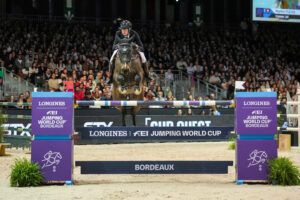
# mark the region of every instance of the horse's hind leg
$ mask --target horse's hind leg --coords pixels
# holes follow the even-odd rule
[[[126,107],[122,107],[122,126],[126,126]]]
[[[136,126],[136,112],[134,107],[131,108],[131,113],[133,126]]]

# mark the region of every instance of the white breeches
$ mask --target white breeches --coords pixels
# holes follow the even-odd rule
[[[139,52],[142,62],[142,63],[146,63],[147,62],[144,52]],[[112,62],[118,50],[114,50],[114,51],[110,59],[110,62]]]
[[[147,62],[144,52],[139,52],[139,53],[141,57],[142,63],[146,63]]]
[[[110,59],[110,63],[112,63],[113,59],[116,54],[118,50],[114,50],[114,51]]]

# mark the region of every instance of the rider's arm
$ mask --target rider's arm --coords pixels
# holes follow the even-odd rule
[[[118,37],[118,32],[116,32],[114,41],[113,46],[113,50],[119,49],[118,48],[118,46],[120,39],[119,35]]]
[[[140,51],[144,51],[144,47],[142,42],[141,41],[139,34],[136,32],[135,33],[135,43],[139,46],[140,50]]]

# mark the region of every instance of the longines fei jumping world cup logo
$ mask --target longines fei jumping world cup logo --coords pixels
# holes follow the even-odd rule
[[[43,156],[45,158],[42,161],[43,164],[42,169],[49,167],[53,166],[52,167],[52,171],[55,172],[56,172],[56,168],[60,163],[61,159],[63,158],[60,152],[52,152],[51,150],[49,151]]]
[[[268,156],[266,152],[264,151],[260,151],[256,149],[254,150],[249,154],[249,158],[246,160],[250,161],[248,165],[248,169],[250,167],[258,166],[258,170],[261,171],[262,171],[262,165],[266,163]]]

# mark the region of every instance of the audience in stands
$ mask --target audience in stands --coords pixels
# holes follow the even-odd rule
[[[179,69],[190,82],[189,87],[195,88],[197,79],[218,87],[223,90],[221,99],[232,99],[234,95],[234,87],[235,81],[245,81],[246,91],[277,91],[279,100],[285,100],[288,92],[292,97],[296,94],[300,77],[299,54],[299,48],[300,40],[298,31],[281,31],[269,26],[256,27],[255,34],[246,31],[250,26],[242,22],[240,29],[230,30],[221,29],[212,31],[204,28],[163,26],[151,28],[144,26],[136,29],[140,34],[144,44],[152,81],[145,88],[145,100],[175,100],[173,85]],[[77,100],[104,100],[111,99],[110,82],[111,76],[108,70],[108,59],[112,53],[113,36],[115,31],[111,26],[99,26],[80,23],[32,22],[9,20],[0,22],[0,59],[4,61],[5,68],[17,74],[33,83],[46,88],[50,91],[73,91]],[[201,94],[184,94],[187,100],[202,99]]]

